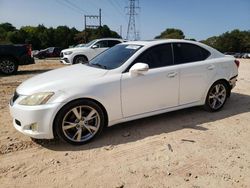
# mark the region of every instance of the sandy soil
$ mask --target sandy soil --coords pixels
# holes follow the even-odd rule
[[[223,110],[217,113],[209,113],[199,107],[168,113],[161,115],[126,123],[106,129],[100,137],[88,145],[74,147],[58,141],[43,141],[38,144],[34,142],[29,138],[19,133],[13,128],[8,109],[8,101],[16,87],[23,81],[37,74],[56,68],[62,67],[58,61],[40,61],[35,65],[22,67],[18,75],[7,77],[0,77],[0,183],[0,187],[106,187],[110,188],[137,187],[190,187],[194,188],[221,187],[241,187],[245,188],[250,187],[250,81],[250,60],[241,60],[239,80],[237,85]]]

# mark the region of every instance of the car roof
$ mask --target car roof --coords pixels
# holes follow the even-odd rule
[[[156,39],[154,40],[137,41],[129,41],[125,43],[128,44],[138,45],[147,46],[151,46],[159,44],[170,43],[176,42],[187,43],[197,44],[200,45],[201,43],[195,41],[180,39]]]
[[[171,43],[184,43],[193,44],[201,47],[204,48],[210,52],[215,57],[221,57],[225,55],[215,49],[207,45],[200,42],[188,40],[180,39],[157,39],[155,40],[137,41],[129,41],[122,44],[118,44],[121,45],[125,44],[128,45],[138,45],[143,46],[144,50],[145,48],[149,48],[153,46],[162,44]]]
[[[98,41],[105,40],[112,40],[123,41],[123,39],[119,38],[103,38],[99,39],[95,39]]]

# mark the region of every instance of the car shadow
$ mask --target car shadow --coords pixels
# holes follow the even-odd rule
[[[41,70],[23,70],[17,71],[19,72],[16,74],[20,75],[25,75],[34,74],[38,74],[43,73],[54,69],[43,69]]]
[[[38,70],[40,69],[36,70],[21,70],[16,73],[17,74],[11,75],[5,75],[0,73],[0,77],[8,77],[20,75],[27,75],[38,74],[43,73],[54,69],[46,69]]]
[[[200,107],[195,107],[176,111],[141,119],[124,123],[107,128],[104,131],[100,136],[91,142],[85,145],[79,146],[74,146],[64,143],[60,141],[56,141],[40,140],[38,143],[44,147],[51,150],[58,151],[75,151],[91,149],[103,147],[112,145],[114,146],[131,142],[134,142],[148,137],[155,136],[165,133],[168,133],[184,129],[190,129],[204,131],[209,130],[201,125],[207,123],[211,123],[211,124],[215,121],[220,120],[240,114],[250,112],[250,96],[238,93],[232,93],[231,98],[229,98],[224,108],[220,111],[215,113],[211,113],[204,110]]]

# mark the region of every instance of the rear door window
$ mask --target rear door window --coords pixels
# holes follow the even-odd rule
[[[193,62],[202,61],[206,59],[210,56],[210,52],[201,47],[198,46],[193,44],[185,43],[173,43],[174,57],[174,63],[177,64],[189,63]]]

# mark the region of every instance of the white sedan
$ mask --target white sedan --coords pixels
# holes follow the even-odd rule
[[[159,40],[157,41],[145,41],[129,42],[117,45],[101,54],[87,64],[80,64],[51,71],[34,77],[22,83],[17,89],[10,102],[10,108],[15,128],[24,134],[37,139],[52,139],[57,135],[63,140],[75,145],[87,143],[101,133],[103,127],[158,114],[194,106],[204,105],[208,111],[217,111],[222,108],[236,83],[238,72],[239,62],[233,56],[227,56],[208,46],[197,42],[182,40]]]

